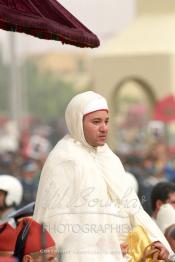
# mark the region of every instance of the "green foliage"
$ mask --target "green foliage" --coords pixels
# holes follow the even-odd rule
[[[29,109],[30,114],[34,115],[44,120],[57,119],[64,116],[65,109],[68,103],[71,98],[75,93],[73,87],[70,83],[64,82],[51,74],[47,73],[40,72],[35,64],[31,61],[27,61],[23,67],[27,84],[28,99]]]
[[[76,93],[71,83],[68,83],[51,74],[47,73],[40,72],[37,67],[34,61],[28,60],[23,64],[21,68],[22,78],[22,89],[26,84],[27,90],[28,112],[32,115],[38,117],[42,120],[46,121],[54,119],[62,118],[64,115],[65,109],[72,96]],[[0,114],[8,115],[9,110],[10,78],[10,65],[4,65],[2,60],[1,51],[0,54]]]

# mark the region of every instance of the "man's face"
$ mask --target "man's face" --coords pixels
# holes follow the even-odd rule
[[[169,196],[167,200],[166,199],[166,203],[168,203],[172,205],[174,209],[175,207],[175,192],[171,192],[173,193],[169,193]]]
[[[86,140],[88,144],[94,147],[101,146],[103,146],[105,143],[107,138],[108,130],[108,123],[109,119],[108,112],[104,110],[100,110],[88,114],[84,116],[83,121],[83,125],[84,135]]]

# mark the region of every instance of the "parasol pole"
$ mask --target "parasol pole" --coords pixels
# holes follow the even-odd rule
[[[22,113],[21,108],[21,103],[22,99],[21,94],[21,87],[19,71],[18,61],[16,45],[16,33],[9,32],[9,45],[10,65],[10,85],[9,102],[10,116],[11,120],[15,122],[16,126],[18,131],[20,131],[21,113]]]

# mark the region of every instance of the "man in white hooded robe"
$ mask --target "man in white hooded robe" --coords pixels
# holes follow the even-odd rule
[[[108,106],[106,100],[100,95],[92,91],[88,91],[77,95],[71,100],[67,107],[65,115],[66,122],[69,133],[61,140],[57,144],[51,152],[43,168],[38,189],[34,213],[34,219],[39,222],[43,223],[54,239],[57,245],[60,256],[62,262],[115,262],[129,261],[130,257],[126,253],[121,247],[127,240],[127,235],[132,226],[139,225],[144,227],[152,241],[160,241],[155,243],[160,249],[161,258],[164,259],[168,257],[168,252],[172,254],[171,248],[161,232],[149,216],[143,209],[137,196],[127,183],[125,171],[121,162],[117,156],[113,153],[105,142],[107,137],[108,129]]]

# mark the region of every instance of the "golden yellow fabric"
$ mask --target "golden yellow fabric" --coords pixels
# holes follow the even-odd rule
[[[142,260],[144,251],[147,246],[151,244],[151,241],[148,236],[145,230],[142,226],[136,226],[130,233],[129,231],[128,238],[128,252],[131,257],[131,258],[130,262],[138,262]],[[152,258],[148,258],[144,261],[147,262],[151,262],[153,261]]]

